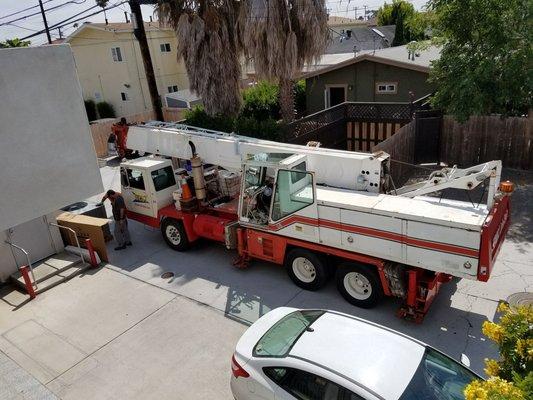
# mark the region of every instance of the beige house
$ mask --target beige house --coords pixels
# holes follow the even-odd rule
[[[133,25],[129,23],[85,23],[64,40],[71,46],[74,55],[84,99],[91,99],[97,102],[106,101],[114,106],[117,116],[125,116],[150,111],[152,107],[142,59],[138,42],[133,33]],[[167,93],[190,88],[184,62],[177,62],[177,38],[170,28],[160,27],[158,22],[144,22],[159,94],[163,97]]]

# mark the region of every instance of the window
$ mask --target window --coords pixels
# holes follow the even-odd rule
[[[113,61],[118,62],[124,61],[123,60],[120,47],[115,47],[111,49],[112,57]]]
[[[324,378],[308,372],[291,368],[264,367],[263,371],[269,378],[293,396],[301,400],[361,400],[361,397]]]
[[[170,43],[162,43],[161,45],[160,43],[160,48],[161,52],[171,52],[171,48]]]
[[[176,85],[172,85],[174,86],[169,86],[167,87],[168,93],[171,93],[179,91],[178,90],[178,86]]]
[[[314,196],[312,174],[307,172],[292,170],[279,170],[276,185],[271,220],[276,221],[304,208],[314,202]]]
[[[286,355],[299,338],[311,325],[315,321],[324,313],[323,311],[311,310],[297,311],[289,314],[283,318],[270,328],[261,338],[253,349],[253,355],[256,357],[282,357]]]
[[[475,374],[453,360],[439,352],[428,347],[411,381],[400,398],[400,400],[452,400],[464,398],[463,392],[466,385],[472,381],[479,378]]]
[[[176,182],[173,170],[171,166],[168,166],[151,172],[152,179],[154,184],[155,191],[160,191],[168,188],[175,185]]]
[[[124,187],[129,187],[128,176],[127,172],[125,168],[121,168],[120,170],[121,180],[121,186]]]
[[[129,99],[129,97],[127,93],[125,92],[121,92],[121,97],[122,101],[128,101]]]
[[[127,176],[129,184],[130,187],[136,189],[145,190],[145,187],[144,180],[142,175],[142,171],[128,168],[127,171]]]
[[[393,82],[378,82],[376,85],[376,94],[396,94],[397,92],[397,83]]]

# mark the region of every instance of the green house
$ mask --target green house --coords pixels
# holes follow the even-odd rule
[[[414,53],[409,51],[406,46],[398,46],[372,51],[366,51],[358,53],[330,54],[325,54],[317,64],[308,66],[301,77],[306,80],[306,90],[307,114],[311,114],[326,108],[334,106],[345,101],[362,102],[406,102],[420,98],[434,91],[435,87],[427,81],[431,63],[439,57],[439,49],[434,47]]]

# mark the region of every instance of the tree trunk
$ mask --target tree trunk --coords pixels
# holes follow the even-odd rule
[[[279,88],[280,108],[282,120],[286,123],[291,123],[294,119],[294,97],[293,82],[289,79],[281,78],[279,84]]]

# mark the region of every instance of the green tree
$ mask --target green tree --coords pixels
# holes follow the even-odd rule
[[[405,0],[394,0],[391,4],[386,3],[377,11],[377,19],[378,25],[396,25],[395,33],[395,37],[392,45],[395,46],[406,44],[413,40],[418,39],[412,36],[409,22],[417,13],[415,10],[413,5]]]
[[[434,106],[440,108],[464,121],[471,115],[484,115],[492,113],[507,115],[522,115],[527,113],[532,104],[532,74],[533,46],[531,14],[533,3],[529,0],[468,0],[430,0],[428,6],[435,16],[435,24],[442,47],[440,58],[433,65],[430,78],[437,88],[433,101]]]
[[[23,41],[18,38],[13,38],[15,39],[8,39],[3,42],[0,42],[0,48],[6,48],[23,47],[27,47],[32,43],[29,41]]]

